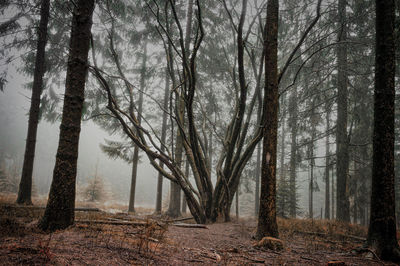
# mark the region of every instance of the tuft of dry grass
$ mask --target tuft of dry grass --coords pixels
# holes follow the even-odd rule
[[[367,233],[367,228],[363,226],[359,225],[345,223],[334,220],[322,220],[300,219],[284,219],[278,218],[278,227],[283,233],[291,235],[297,232],[311,232],[322,235],[326,235],[332,237],[336,237],[342,235],[348,235],[360,237],[365,237]]]

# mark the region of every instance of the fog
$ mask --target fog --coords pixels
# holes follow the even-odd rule
[[[97,125],[90,121],[83,121],[81,130],[78,162],[77,187],[87,182],[88,178],[93,177],[98,163],[98,175],[105,180],[105,184],[111,191],[111,203],[115,201],[120,204],[127,205],[129,198],[129,192],[131,176],[131,166],[122,160],[111,160],[102,152],[99,146],[106,139],[118,140],[117,136],[110,136]],[[16,163],[20,174],[22,166],[27,130],[28,116],[30,101],[30,90],[25,89],[24,84],[29,80],[16,71],[17,62],[8,68],[8,80],[4,92],[0,94],[0,150],[5,151],[10,163]],[[39,195],[47,196],[51,183],[58,140],[60,120],[58,120],[53,124],[42,119],[39,123],[33,176],[33,181]],[[138,171],[136,202],[138,207],[154,208],[157,173],[150,165],[146,157],[142,156]],[[168,189],[168,183],[164,187],[164,195]]]

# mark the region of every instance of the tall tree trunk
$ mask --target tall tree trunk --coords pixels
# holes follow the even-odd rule
[[[161,151],[163,152],[165,151],[165,147],[167,128],[167,120],[168,116],[167,114],[169,98],[169,91],[170,81],[169,77],[168,68],[166,68],[165,77],[165,87],[164,91],[163,108],[164,109],[162,122],[161,137],[161,141],[163,145],[161,145]],[[155,212],[156,214],[160,214],[162,210],[162,195],[163,177],[161,173],[159,171],[157,184],[156,205]],[[164,165],[163,162],[160,162],[160,166],[163,170]]]
[[[259,194],[260,192],[260,183],[261,165],[261,144],[260,142],[257,146],[257,158],[256,162],[255,181],[255,216],[258,216],[259,212],[259,208],[260,198]]]
[[[278,237],[278,228],[276,218],[276,175],[277,153],[278,110],[279,106],[278,95],[277,49],[279,0],[268,0],[267,5],[267,16],[265,28],[265,41],[264,45],[265,53],[265,71],[264,116],[265,125],[263,133],[263,145],[262,168],[260,207],[256,238],[260,239],[266,236]]]
[[[314,167],[315,163],[314,152],[314,144],[316,136],[316,124],[315,103],[315,99],[313,99],[312,102],[312,111],[310,119],[311,119],[311,139],[309,147],[310,166],[310,170],[309,191],[309,218],[312,219],[314,218],[313,209],[313,202],[314,182]]]
[[[260,191],[260,185],[261,165],[261,143],[260,141],[257,145],[256,169],[255,172],[255,217],[257,217],[259,213],[259,209],[260,195],[259,197]],[[257,114],[257,123],[261,125],[262,111],[263,107],[262,106],[262,97],[261,88],[257,96],[258,101]],[[259,75],[260,78],[262,74],[262,70],[261,68]]]
[[[337,159],[337,204],[336,213],[337,211],[336,219],[343,221],[350,222],[350,217],[348,193],[348,177],[349,155],[348,146],[347,123],[347,103],[348,93],[347,78],[348,74],[347,59],[347,47],[346,43],[338,44],[337,58],[338,56],[338,86],[337,107],[338,111],[337,116],[337,136],[336,143],[337,149],[336,153]],[[346,42],[347,38],[346,0],[338,0],[339,23],[340,27],[338,38],[339,42]]]
[[[92,19],[94,7],[94,0],[80,0],[76,2],[73,14],[69,54],[63,112],[60,130],[60,134],[55,166],[53,174],[53,179],[50,190],[48,202],[45,211],[44,216],[40,219],[39,226],[42,230],[52,230],[63,229],[73,224],[74,220],[75,198],[75,192],[79,139],[84,96],[85,83],[88,70],[88,53],[90,46]]]
[[[139,126],[141,124],[143,108],[143,96],[145,88],[146,75],[147,53],[147,41],[145,41],[143,49],[142,62],[140,77],[140,86],[138,106],[138,113],[137,117]],[[134,151],[132,163],[132,172],[131,179],[130,196],[128,210],[128,212],[135,212],[135,196],[136,188],[137,172],[139,160],[139,147],[136,145],[134,145]]]
[[[330,133],[329,135],[330,125],[330,105],[326,104],[326,130],[325,151],[325,219],[330,219],[330,167],[330,148],[329,139]]]
[[[280,146],[281,144],[280,151],[280,187],[281,185],[280,192],[281,199],[280,208],[281,206],[280,215],[285,218],[285,213],[286,207],[285,205],[287,201],[286,176],[285,178],[285,137],[286,139],[285,123],[286,111],[285,94],[281,96],[282,105],[281,124],[281,141]]]
[[[291,144],[290,167],[289,191],[289,211],[291,219],[296,217],[296,209],[297,205],[296,196],[296,183],[297,149],[297,129],[298,117],[297,94],[297,88],[295,87],[290,97],[289,108],[290,116],[291,138]]]
[[[371,205],[370,222],[367,241],[368,245],[375,249],[378,256],[382,259],[400,262],[400,251],[396,235],[395,210],[394,173],[394,126],[395,74],[395,40],[394,36],[395,8],[393,0],[376,0],[376,46],[375,69],[374,113],[373,156],[372,183]]]
[[[47,41],[47,33],[50,5],[50,0],[41,0],[40,22],[38,32],[37,51],[36,49],[35,68],[34,77],[32,89],[31,104],[29,113],[28,130],[26,142],[24,159],[21,178],[19,188],[17,202],[19,204],[31,205],[32,203],[31,197],[32,187],[32,179],[34,160],[36,143],[37,129],[39,121],[40,101],[40,97],[43,85],[43,78],[45,71],[45,48]]]

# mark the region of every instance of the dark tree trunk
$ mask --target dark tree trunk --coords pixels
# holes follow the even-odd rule
[[[279,215],[282,217],[286,217],[285,213],[286,211],[287,193],[286,185],[287,185],[285,174],[285,147],[286,133],[285,128],[286,106],[285,100],[286,96],[282,94],[281,98],[282,104],[281,113],[282,111],[281,118],[281,127],[280,160],[280,175],[279,173],[280,179],[280,190],[279,188],[280,194],[280,204],[279,204],[281,209]]]
[[[314,209],[313,203],[314,183],[314,164],[315,166],[314,150],[316,134],[316,121],[315,104],[315,99],[313,99],[312,102],[312,111],[310,119],[311,121],[311,140],[309,146],[310,167],[310,171],[309,190],[309,218],[312,219],[314,218],[313,208]]]
[[[36,142],[37,130],[39,121],[40,101],[40,97],[43,85],[43,78],[45,71],[45,48],[47,41],[47,32],[49,16],[50,0],[41,0],[40,22],[38,32],[37,51],[36,49],[35,69],[32,89],[31,104],[29,113],[28,130],[26,142],[24,159],[20,184],[18,193],[17,204],[22,204],[31,205],[32,179]]]
[[[337,140],[336,138],[337,149],[336,153],[337,157],[337,212],[336,219],[343,221],[350,222],[350,217],[348,193],[348,175],[349,155],[348,146],[347,123],[347,100],[348,96],[347,75],[347,45],[343,43],[338,45],[338,50],[337,54],[338,58],[338,86],[337,107],[338,111],[337,118]],[[346,6],[346,0],[339,0],[338,3],[339,21],[340,29],[338,35],[339,42],[345,42],[347,39],[347,29]]]
[[[134,209],[135,203],[135,198],[136,186],[137,172],[139,157],[139,151],[137,146],[135,144],[134,149],[132,165],[131,176],[130,193],[128,209],[128,212],[135,212],[135,207]]]
[[[165,86],[163,104],[163,108],[164,108],[161,133],[161,141],[164,145],[166,140],[167,126],[167,121],[168,115],[166,111],[167,109],[168,111],[169,93],[170,80],[169,77],[168,68],[166,68]],[[156,203],[155,213],[160,214],[162,210],[162,195],[163,177],[161,173],[159,173],[158,176],[157,188]],[[165,146],[161,144],[161,151],[164,152],[165,150]],[[160,162],[160,167],[163,168],[163,162]]]
[[[374,110],[373,158],[370,223],[368,233],[367,244],[376,250],[377,255],[382,259],[400,262],[400,252],[396,235],[395,212],[394,171],[394,114],[395,84],[394,80],[395,74],[395,41],[394,34],[395,8],[393,0],[376,0],[376,42],[375,75]]]
[[[330,125],[330,105],[326,104],[326,134],[327,134],[325,142],[325,219],[330,219],[330,146],[329,141],[330,133],[329,135]]]
[[[85,83],[88,70],[88,53],[90,46],[92,19],[94,7],[94,0],[78,0],[73,13],[71,35],[69,49],[69,54],[63,112],[60,130],[60,134],[55,166],[53,174],[53,179],[50,190],[48,202],[45,211],[44,216],[40,219],[39,226],[42,230],[54,230],[63,229],[73,224],[74,220],[75,194],[78,151],[82,111],[84,99],[84,95]]]
[[[298,89],[294,88],[291,96],[290,97],[289,108],[290,116],[291,138],[291,144],[290,167],[289,191],[289,207],[290,217],[295,218],[296,216],[296,206],[297,208],[296,199],[296,183],[297,149],[297,129],[298,117],[297,94],[297,90]]]
[[[332,180],[331,189],[331,204],[332,202],[331,209],[331,219],[335,219],[335,199],[334,201],[335,197],[335,181],[334,168],[332,168],[332,177],[331,182]]]
[[[260,198],[259,194],[260,192],[260,182],[261,164],[261,145],[260,142],[257,146],[257,158],[256,162],[255,181],[255,216],[258,216],[259,212],[259,208]]]
[[[278,95],[277,47],[278,28],[279,0],[268,0],[267,7],[267,19],[265,27],[265,40],[264,44],[265,54],[265,73],[264,116],[265,126],[263,134],[263,145],[262,168],[260,206],[256,238],[261,239],[266,236],[278,237],[278,228],[276,218],[276,175],[277,153],[278,110],[279,106]]]
[[[136,144],[134,147],[134,151],[132,165],[132,172],[131,179],[130,196],[128,210],[128,212],[135,212],[135,196],[136,188],[137,172],[139,160],[139,148]],[[143,95],[145,88],[146,73],[147,53],[147,43],[145,40],[143,54],[141,70],[140,77],[140,86],[138,106],[138,113],[137,117],[139,126],[141,124],[143,107]]]

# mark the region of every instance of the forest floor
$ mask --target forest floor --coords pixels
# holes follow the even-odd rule
[[[194,220],[172,221],[164,217],[147,215],[151,210],[138,209],[135,215],[120,212],[114,214],[89,210],[76,212],[76,223],[69,228],[51,233],[42,232],[36,228],[37,221],[44,209],[36,207],[18,207],[0,196],[0,265],[149,265],[199,265],[203,264],[234,265],[327,265],[329,261],[335,265],[396,265],[380,261],[370,252],[360,254],[355,251],[361,246],[366,235],[366,228],[360,226],[341,224],[333,221],[289,219],[279,219],[280,236],[284,244],[283,250],[272,250],[255,246],[257,242],[252,239],[256,225],[255,218],[250,218],[228,223],[219,223],[203,225],[193,225]],[[200,228],[186,227],[193,226]]]

